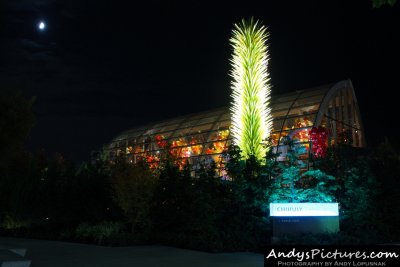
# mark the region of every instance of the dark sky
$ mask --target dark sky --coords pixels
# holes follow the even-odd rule
[[[233,24],[251,16],[262,21],[270,30],[270,70],[273,95],[325,84],[349,78],[353,81],[369,143],[387,136],[397,137],[398,125],[398,99],[395,94],[399,86],[399,42],[400,6],[373,9],[371,1],[239,1],[177,1],[31,0],[1,0],[0,5],[0,89],[20,90],[27,97],[37,96],[34,108],[36,124],[28,141],[28,148],[33,151],[43,148],[50,153],[58,152],[75,161],[87,159],[91,151],[100,148],[123,130],[149,122],[223,106],[229,104],[229,60],[231,52],[229,41]],[[48,27],[41,33],[36,26],[43,19]]]

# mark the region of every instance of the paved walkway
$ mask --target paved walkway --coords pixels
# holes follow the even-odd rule
[[[4,238],[0,237],[0,248],[15,249],[27,248],[25,259],[31,260],[31,267],[101,267],[105,266],[110,267],[134,266],[143,267],[178,267],[182,266],[199,267],[263,267],[263,255],[259,254],[243,252],[237,253],[219,253],[215,254],[163,246],[143,246],[121,247],[105,247],[65,242],[12,238]]]

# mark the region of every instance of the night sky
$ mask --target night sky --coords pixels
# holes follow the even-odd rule
[[[1,0],[0,5],[0,89],[20,91],[28,98],[36,96],[34,107],[36,122],[26,146],[33,152],[43,148],[50,154],[57,152],[77,162],[88,159],[91,151],[99,149],[122,131],[145,123],[228,105],[230,101],[229,59],[232,51],[229,42],[233,25],[243,18],[254,17],[270,28],[270,71],[273,95],[340,81],[350,78],[353,82],[367,136],[367,143],[373,143],[385,136],[396,139],[399,131],[398,106],[399,101],[395,94],[399,89],[400,5],[373,9],[371,1],[241,1],[236,3],[232,1],[172,1],[36,0]],[[41,32],[37,25],[42,19],[47,27]]]

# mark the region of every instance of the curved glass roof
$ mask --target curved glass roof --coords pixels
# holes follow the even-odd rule
[[[229,129],[231,121],[229,106],[203,112],[188,115],[159,122],[152,123],[125,131],[111,141],[108,149],[113,156],[124,152],[131,161],[135,162],[140,158],[146,158],[149,163],[156,162],[168,143],[170,154],[184,161],[189,160],[192,164],[199,160],[213,160],[220,166],[223,161],[221,153],[228,147],[231,141]],[[312,127],[322,126],[328,130],[328,144],[335,144],[343,132],[350,133],[354,146],[361,146],[365,144],[362,126],[358,107],[351,80],[345,80],[337,83],[326,85],[305,90],[301,90],[282,95],[272,96],[271,103],[273,122],[272,143],[278,150],[284,145],[282,141],[286,136],[293,138],[307,146],[310,142],[309,131]]]

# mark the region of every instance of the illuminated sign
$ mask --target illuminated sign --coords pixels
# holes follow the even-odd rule
[[[280,217],[293,216],[339,216],[338,203],[270,203],[270,216]]]

